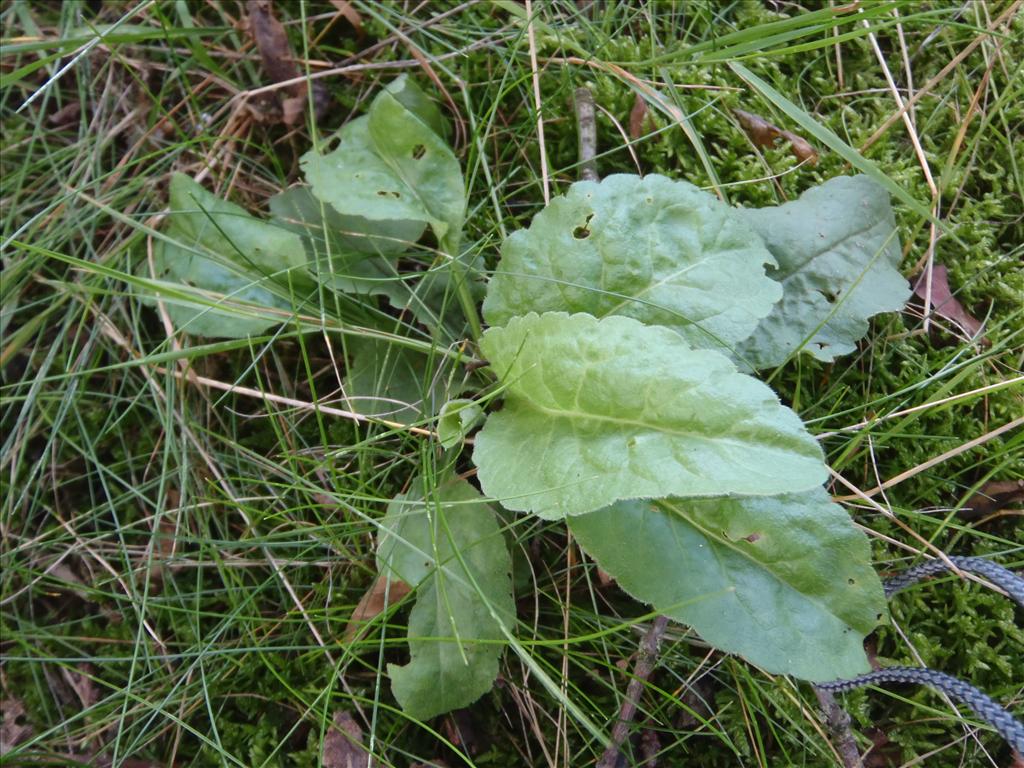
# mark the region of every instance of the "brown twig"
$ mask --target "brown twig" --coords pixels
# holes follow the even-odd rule
[[[612,742],[607,748],[595,768],[616,768],[621,748],[628,734],[630,724],[635,716],[643,686],[653,669],[657,660],[660,641],[667,627],[668,620],[667,616],[658,616],[651,624],[641,641],[632,677],[627,687],[626,694],[622,704],[617,722],[612,731]]]
[[[581,180],[592,181],[599,181],[596,159],[596,127],[595,108],[592,91],[587,87],[583,86],[575,89],[574,96],[574,102],[577,124],[578,142],[579,176]]]
[[[845,768],[859,768],[863,765],[862,760],[850,727],[851,719],[849,715],[839,704],[831,692],[814,686],[814,690],[825,717],[825,723],[830,733],[835,739],[835,747]]]

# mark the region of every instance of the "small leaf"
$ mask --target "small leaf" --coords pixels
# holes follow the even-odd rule
[[[776,126],[759,115],[738,109],[732,109],[733,113],[738,120],[741,126],[755,146],[766,147],[773,147],[781,132]]]
[[[377,220],[422,222],[432,228],[444,252],[454,256],[461,233],[466,204],[462,175],[458,160],[440,137],[418,116],[385,89],[375,98],[368,115],[349,122],[341,129],[341,143],[336,150],[325,156],[310,151],[300,160],[306,177],[316,196],[343,214]]]
[[[871,566],[869,543],[842,508],[832,502],[822,488],[807,492],[773,497],[729,498],[624,502],[568,521],[575,539],[629,594],[677,620],[693,627],[706,641],[723,650],[739,654],[772,673],[791,674],[814,682],[850,677],[870,670],[861,642],[887,612],[880,581]]]
[[[393,693],[405,712],[422,720],[472,703],[490,689],[498,673],[498,661],[506,638],[490,610],[509,623],[514,622],[515,608],[511,593],[510,558],[494,512],[471,485],[458,479],[433,490],[425,503],[417,490],[395,498],[382,521],[377,557],[379,571],[416,586],[416,603],[410,615],[408,629],[411,660],[406,666],[388,665]]]
[[[235,309],[232,305],[249,304],[291,312],[292,302],[271,289],[275,282],[296,281],[295,272],[289,277],[286,273],[306,264],[306,254],[301,240],[296,234],[251,216],[238,206],[215,196],[187,176],[175,174],[170,183],[170,207],[164,234],[174,242],[160,240],[154,243],[154,273],[158,280],[196,288],[213,294],[208,300],[217,302],[220,295],[228,299],[213,307],[191,304],[172,296],[164,296],[165,307],[173,323],[179,328],[193,334],[214,337],[243,337],[261,332],[281,322],[281,316],[266,318],[254,316],[250,307]],[[144,265],[141,271],[148,276],[148,267]],[[149,304],[155,299],[143,298]]]
[[[295,56],[283,25],[274,15],[272,3],[268,0],[248,0],[246,6],[248,13],[248,27],[259,51],[263,69],[269,82],[275,83],[293,80],[301,75]],[[292,82],[282,90],[288,95],[282,99],[283,121],[285,125],[294,125],[300,118],[306,105],[307,82]]]
[[[761,235],[779,265],[768,274],[783,285],[783,298],[737,351],[737,356],[757,369],[778,365],[800,349],[825,362],[855,350],[855,345],[868,331],[867,319],[875,314],[902,309],[910,293],[906,279],[898,271],[901,253],[888,193],[866,176],[837,177],[805,192],[798,200],[776,207],[738,210],[739,214]]]
[[[790,143],[791,152],[798,161],[807,162],[812,165],[816,165],[819,160],[819,155],[816,149],[804,138],[790,131],[780,131],[780,137],[784,140]]]
[[[614,175],[599,182],[578,182],[537,215],[528,229],[513,233],[503,244],[501,260],[489,286],[483,309],[488,324],[499,325],[528,312],[560,311],[586,312],[599,317],[621,315],[675,330],[694,346],[705,348],[729,347],[746,338],[782,295],[779,286],[765,275],[764,265],[775,263],[756,235],[719,200],[689,184],[657,176]]]
[[[631,109],[629,119],[629,135],[634,141],[640,139],[646,133],[645,126],[649,126],[653,122],[650,116],[646,100],[638,92],[635,96],[633,107]]]
[[[820,448],[795,413],[781,405],[769,386],[736,371],[734,364],[718,352],[691,349],[683,338],[665,328],[644,325],[630,318],[612,317],[598,320],[588,314],[533,313],[484,332],[480,348],[507,388],[504,409],[491,415],[476,439],[473,457],[483,491],[511,510],[534,512],[547,520],[586,513],[625,498],[735,494],[758,495],[813,488],[827,479]]]
[[[442,406],[439,416],[437,427],[438,437],[443,448],[449,449],[460,443],[470,431],[478,425],[483,419],[483,411],[479,404],[469,399],[457,399],[449,401]]]

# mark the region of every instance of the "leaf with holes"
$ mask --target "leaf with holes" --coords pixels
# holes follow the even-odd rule
[[[888,611],[881,584],[872,568],[869,542],[821,487],[808,492],[771,497],[626,501],[568,521],[575,539],[626,592],[674,619],[693,627],[707,642],[723,650],[737,653],[772,673],[790,674],[815,682],[851,677],[870,669],[861,643]]]
[[[749,335],[782,295],[781,287],[765,275],[765,265],[776,263],[759,238],[723,202],[687,183],[656,176],[614,175],[599,182],[574,183],[565,196],[556,198],[534,218],[529,229],[515,232],[504,241],[500,262],[489,286],[483,310],[488,324],[499,325],[520,314],[551,311],[587,312],[598,317],[621,315],[675,330],[694,347],[730,349]]]
[[[810,489],[827,479],[821,451],[796,414],[783,406],[768,386],[736,371],[735,365],[719,352],[692,349],[682,337],[666,328],[646,326],[630,318],[610,317],[599,320],[588,314],[532,313],[484,333],[480,347],[506,388],[504,409],[491,415],[475,439],[474,459],[483,491],[510,509],[533,512],[548,519],[591,512],[620,499],[669,496],[758,495]]]
[[[170,208],[164,232],[168,239],[154,242],[154,275],[159,280],[186,287],[179,290],[160,291],[169,316],[176,327],[193,334],[214,337],[243,337],[261,332],[287,318],[296,302],[286,294],[305,285],[297,268],[306,266],[306,255],[301,239],[293,232],[252,217],[239,206],[217,197],[187,176],[175,173],[170,184]]]
[[[419,489],[423,480],[417,480],[409,493],[395,497],[381,523],[377,559],[379,572],[416,586],[416,602],[410,615],[408,631],[411,659],[407,665],[388,665],[393,693],[405,712],[421,720],[468,705],[490,690],[498,672],[498,661],[507,639],[500,625],[513,626],[516,608],[511,594],[510,557],[494,511],[465,480],[454,480],[432,490],[425,501]]]
[[[386,89],[375,98],[367,116],[349,122],[341,129],[339,147],[325,156],[311,150],[300,160],[304,173],[316,196],[342,214],[371,220],[420,222],[431,227],[444,253],[454,257],[457,251],[466,207],[464,186],[459,162],[445,142],[418,113],[413,111]],[[407,91],[416,87],[407,82],[399,95],[409,102]]]
[[[888,192],[866,176],[836,177],[804,193],[798,200],[776,207],[736,211],[760,235],[779,264],[768,273],[783,286],[783,298],[737,351],[737,357],[757,369],[781,364],[791,355],[801,350],[824,362],[854,351],[856,343],[868,333],[867,319],[876,314],[901,309],[911,294],[908,283],[898,270],[901,252]]]

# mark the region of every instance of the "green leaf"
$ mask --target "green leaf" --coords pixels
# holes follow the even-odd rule
[[[348,340],[348,349],[352,356],[346,379],[346,407],[361,414],[409,425],[423,421],[433,415],[446,398],[442,377],[428,367],[428,357],[412,350],[375,339],[353,339]]]
[[[282,321],[284,317],[281,312],[291,312],[291,302],[261,287],[260,280],[252,280],[212,260],[201,256],[186,248],[164,241],[158,241],[154,243],[154,273],[157,279],[182,286],[195,286],[203,292],[198,294],[187,288],[177,291],[161,292],[161,299],[169,317],[175,327],[190,334],[207,337],[238,338],[259,334]],[[269,317],[258,317],[261,307],[279,310],[276,316],[269,313]],[[172,238],[185,240],[186,236],[170,227],[167,233]],[[150,295],[142,295],[143,303],[154,305],[157,299]],[[143,266],[141,273],[148,276],[148,267]],[[194,295],[195,301],[186,300]]]
[[[321,258],[325,255],[350,254],[394,256],[406,252],[418,242],[426,227],[421,221],[370,220],[359,216],[349,216],[339,213],[331,206],[320,201],[313,193],[310,187],[300,186],[290,188],[269,199],[269,207],[278,224],[308,238],[315,247],[314,255]]]
[[[504,409],[491,415],[476,439],[473,457],[483,491],[512,510],[535,512],[546,520],[586,513],[625,498],[735,494],[760,495],[810,489],[827,479],[821,451],[796,414],[782,405],[768,386],[739,372],[722,353],[693,349],[675,332],[622,317],[598,319],[586,314],[532,313],[484,333],[480,348],[507,388]]]
[[[600,182],[573,183],[565,197],[557,197],[535,217],[529,229],[512,233],[503,244],[501,261],[490,284],[483,309],[488,324],[499,325],[528,312],[560,311],[585,312],[601,317],[623,314],[647,324],[671,327],[694,346],[704,348],[731,347],[748,336],[781,296],[780,287],[765,275],[764,266],[775,262],[760,240],[725,204],[690,184],[656,176],[613,175]]]
[[[193,334],[214,337],[241,337],[259,333],[281,322],[283,313],[269,314],[269,318],[254,317],[252,308],[231,306],[243,302],[277,310],[292,311],[292,300],[281,295],[291,277],[287,272],[306,265],[306,254],[301,240],[296,234],[251,216],[238,206],[215,196],[187,176],[175,174],[170,183],[170,208],[164,232],[168,239],[154,242],[154,272],[157,279],[213,293],[206,300],[216,302],[221,295],[227,299],[214,306],[203,306],[203,302],[189,303],[173,297],[165,297],[165,305],[172,322],[179,328]],[[150,304],[154,299],[144,298]]]
[[[886,614],[886,603],[880,582],[870,564],[870,545],[842,508],[832,502],[822,488],[807,492],[773,497],[731,498],[623,502],[568,521],[575,539],[630,595],[694,629],[711,645],[742,656],[772,673],[786,673],[817,682],[855,676],[870,669],[861,642]]]
[[[422,222],[432,228],[444,252],[452,256],[456,252],[466,208],[465,190],[459,162],[445,142],[425,123],[387,91],[382,91],[374,100],[368,115],[349,122],[342,128],[339,148],[324,156],[312,151],[303,156],[301,165],[315,195],[343,214],[373,220]]]
[[[460,443],[470,431],[478,425],[483,419],[483,411],[479,404],[469,399],[457,399],[446,402],[442,407],[438,417],[437,429],[439,440],[443,448],[449,449]]]
[[[805,192],[799,199],[777,207],[740,210],[739,214],[762,236],[779,265],[768,273],[783,285],[783,297],[750,338],[737,349],[738,356],[758,369],[780,364],[800,349],[825,362],[855,350],[856,343],[868,333],[867,319],[875,314],[902,309],[911,292],[907,281],[898,270],[901,253],[888,193],[865,176],[835,178]]]
[[[411,77],[403,73],[386,86],[385,90],[390,94],[409,111],[415,115],[433,131],[437,136],[444,138],[447,131],[447,124],[440,110],[434,101],[430,99]]]
[[[271,198],[270,207],[279,225],[301,234],[309,252],[309,271],[319,283],[333,290],[364,296],[385,296],[394,308],[409,311],[421,322],[432,328],[440,327],[442,318],[454,337],[458,339],[461,328],[457,303],[454,297],[445,298],[452,285],[447,266],[436,266],[428,271],[399,271],[397,255],[404,254],[410,257],[409,250],[423,234],[426,225],[417,221],[372,221],[361,217],[342,215],[314,196],[308,187],[294,187]],[[468,253],[461,257],[466,270],[479,270],[478,264],[470,261]],[[426,254],[429,260],[435,254]]]
[[[421,237],[425,227],[420,221],[371,221],[360,217],[342,215],[315,197],[308,187],[293,187],[271,198],[269,202],[271,210],[278,224],[301,235],[309,253],[309,271],[319,283],[336,291],[365,296],[384,295],[396,308],[403,308],[411,303],[412,295],[404,277],[398,274],[396,263],[398,255],[408,250]]]
[[[472,703],[490,689],[498,673],[498,660],[506,642],[499,623],[513,624],[516,610],[511,591],[511,560],[493,510],[475,489],[462,479],[432,490],[427,501],[417,489],[395,498],[382,521],[377,557],[379,571],[416,587],[416,603],[410,615],[408,631],[411,659],[406,666],[388,665],[393,693],[405,712],[422,720]]]
[[[215,196],[189,177],[175,173],[170,184],[170,204],[169,225],[186,234],[195,245],[226,261],[256,269],[267,276],[284,282],[284,274],[287,270],[305,266],[306,255],[300,239],[293,233],[273,224],[256,219],[239,206]]]

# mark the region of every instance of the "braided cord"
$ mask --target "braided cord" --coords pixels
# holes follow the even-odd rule
[[[960,570],[983,576],[1006,592],[1019,606],[1024,607],[1024,578],[993,562],[984,558],[978,557],[951,556],[947,559]],[[910,568],[889,579],[884,582],[885,594],[887,598],[924,578],[946,571],[948,567],[944,560],[934,559]]]
[[[947,674],[926,668],[890,667],[848,679],[814,684],[817,688],[832,692],[842,692],[877,683],[911,683],[924,684],[945,693],[957,701],[967,706],[981,719],[988,723],[1019,753],[1024,754],[1024,725],[993,699],[973,685]],[[980,557],[953,556],[948,558],[956,568],[983,576],[1001,588],[1018,604],[1024,607],[1024,578],[995,563]],[[947,570],[948,566],[945,560],[935,559],[910,568],[884,582],[884,590],[887,598],[924,578]]]
[[[862,675],[852,679],[816,684],[818,688],[833,692],[849,691],[862,686],[880,683],[911,683],[924,684],[947,694],[956,701],[966,705],[980,718],[988,723],[1017,751],[1024,754],[1024,724],[1012,717],[1009,712],[986,694],[970,684],[950,675],[926,668],[891,667]]]

